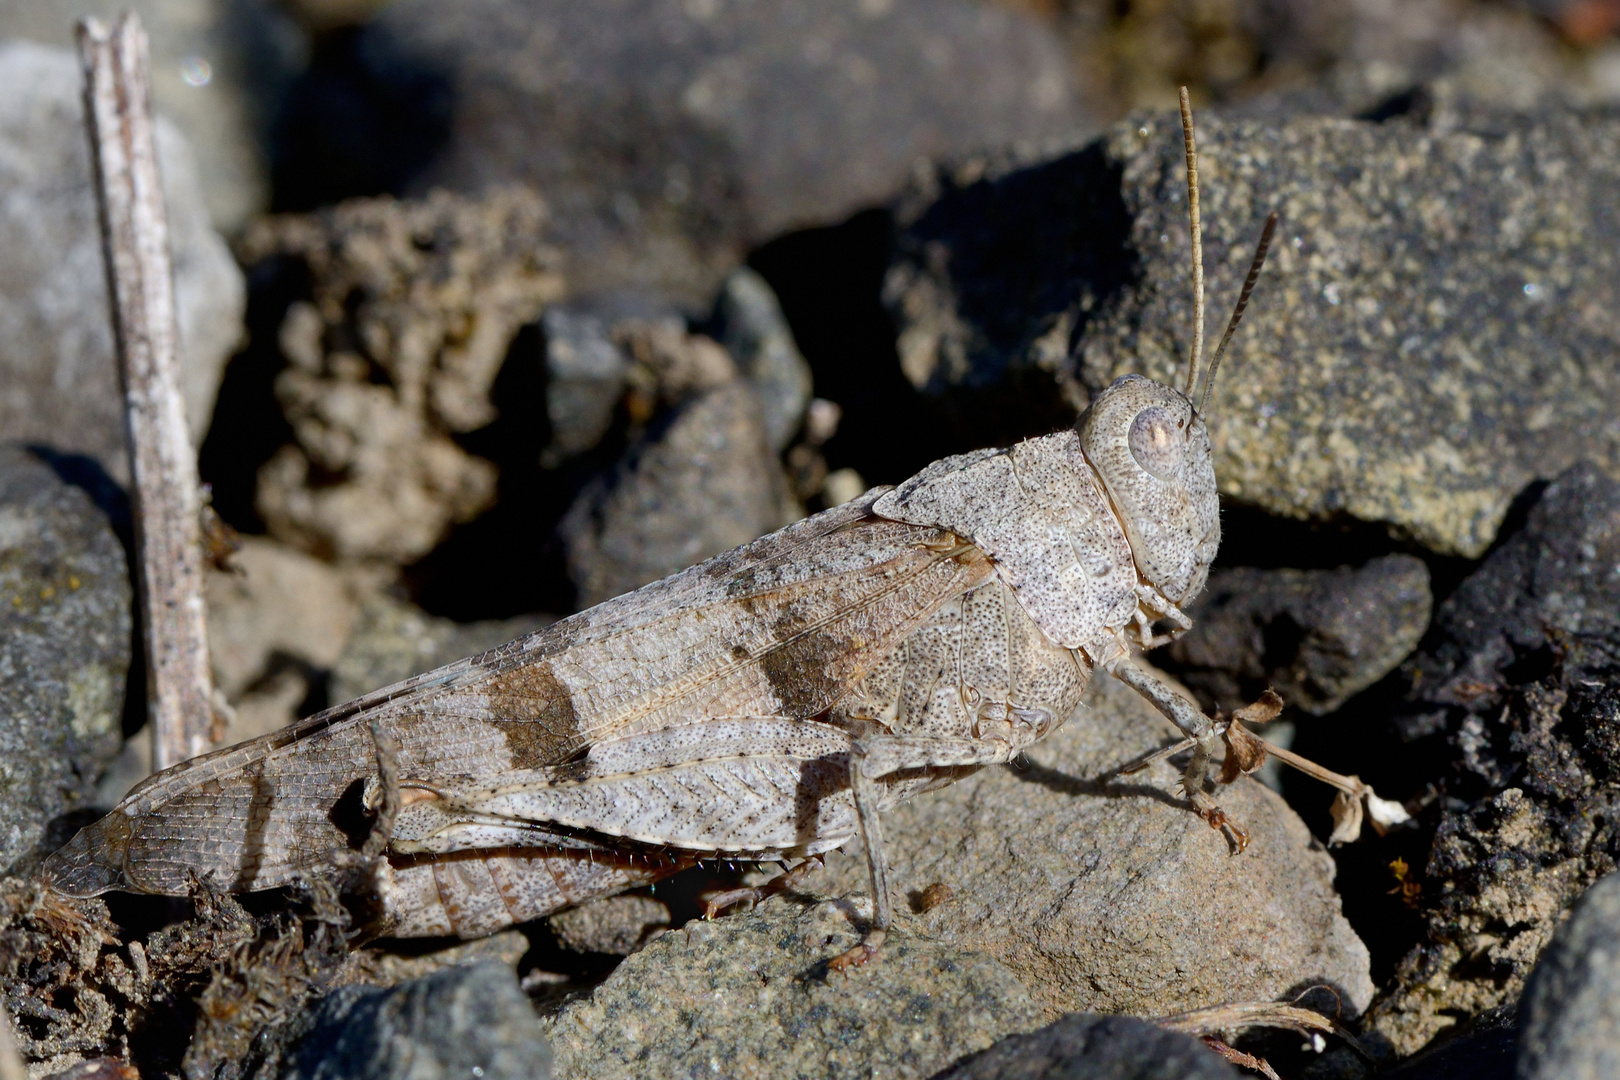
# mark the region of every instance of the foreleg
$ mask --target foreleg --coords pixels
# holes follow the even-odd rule
[[[1190,701],[1162,678],[1137,665],[1128,657],[1120,657],[1109,663],[1106,670],[1146,699],[1186,735],[1192,752],[1183,774],[1183,790],[1195,809],[1215,830],[1228,832],[1240,852],[1247,846],[1248,834],[1240,825],[1229,818],[1209,793],[1208,773],[1223,732]]]

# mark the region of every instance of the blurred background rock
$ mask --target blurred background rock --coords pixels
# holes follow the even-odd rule
[[[1187,84],[1200,111],[1212,312],[1224,315],[1266,209],[1283,209],[1278,243],[1212,409],[1226,539],[1193,633],[1155,658],[1218,709],[1276,684],[1294,706],[1274,734],[1409,803],[1419,827],[1323,855],[1325,796],[1297,777],[1245,796],[1273,861],[1215,859],[1170,806],[1101,798],[1082,780],[1154,733],[1135,700],[1096,690],[1087,722],[1018,773],[991,772],[899,810],[915,834],[895,855],[924,878],[996,864],[918,924],[936,939],[903,948],[994,990],[995,1011],[957,1043],[936,1017],[888,1033],[959,1050],[1076,1008],[1130,1008],[1225,987],[1271,995],[1326,978],[1392,1055],[1454,1036],[1512,1055],[1512,1005],[1565,907],[1620,857],[1613,830],[1615,636],[1606,560],[1619,529],[1619,356],[1620,4],[1612,0],[925,0],[136,0],[149,34],[175,258],[186,404],[215,509],[245,537],[231,567],[209,575],[210,639],[230,742],[526,633],[954,453],[1055,430],[1124,370],[1167,375],[1185,351],[1189,320],[1176,87]],[[0,583],[7,582],[7,702],[0,735],[20,755],[0,775],[0,863],[23,857],[146,773],[142,720],[122,578],[127,468],[71,32],[73,17],[127,7],[101,0],[0,0],[0,443]],[[595,977],[697,911],[695,878],[537,930],[525,988]],[[1161,836],[1163,862],[1242,902],[1253,955],[1166,920],[1198,907],[1137,859],[1136,835]],[[721,922],[707,950],[660,948],[637,965],[733,963],[731,945],[827,915],[768,907],[753,924]],[[643,977],[629,964],[598,999],[575,995],[572,1016],[621,1016]],[[1112,910],[1071,899],[1118,877],[1135,890]],[[1017,850],[999,843],[1005,805],[1035,819]],[[1168,988],[1138,974],[1185,961],[1204,975]],[[834,859],[826,891],[862,888],[858,862]],[[588,1040],[558,1045],[565,1063],[614,1053]]]

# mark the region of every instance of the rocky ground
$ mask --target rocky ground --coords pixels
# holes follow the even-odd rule
[[[858,842],[759,906],[703,921],[705,895],[776,874],[774,867],[712,863],[473,942],[367,940],[365,907],[340,877],[238,898],[199,880],[187,898],[62,899],[32,878],[40,861],[149,772],[126,451],[69,24],[87,3],[0,3],[0,357],[0,1001],[0,1076],[65,1077],[1090,1077],[1601,1077],[1620,1071],[1620,832],[1620,61],[1620,10],[1597,0],[1266,1],[791,0],[467,0],[172,0],[136,4],[152,33],[159,139],[172,226],[185,402],[214,509],[243,536],[205,592],[223,742],[235,742],[501,643],[958,453],[1060,429],[1121,373],[1173,379],[1190,344],[1186,201],[1173,88],[1191,82],[1198,112],[1212,334],[1230,309],[1266,213],[1280,212],[1277,241],[1207,410],[1223,507],[1223,548],[1186,636],[1149,658],[1211,709],[1234,710],[1272,686],[1289,706],[1265,734],[1403,804],[1411,824],[1330,848],[1329,788],[1271,765],[1222,795],[1251,840],[1241,851],[1189,812],[1170,762],[1118,779],[1116,767],[1170,741],[1170,728],[1137,694],[1102,676],[1064,727],[1016,761],[912,798],[884,818],[899,923],[874,964],[837,970],[872,911]],[[1307,1032],[1200,1010],[1266,1002],[1312,1008],[1339,1027]]]

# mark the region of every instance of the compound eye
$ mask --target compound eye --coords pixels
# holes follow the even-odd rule
[[[1177,479],[1181,471],[1185,442],[1180,424],[1170,411],[1162,407],[1154,406],[1143,409],[1133,420],[1128,438],[1131,453],[1136,462],[1147,472],[1162,480]]]

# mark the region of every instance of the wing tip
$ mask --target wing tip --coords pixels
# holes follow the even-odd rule
[[[47,858],[41,866],[41,877],[54,892],[74,898],[90,898],[109,891],[128,888],[129,884],[122,863],[123,845],[116,834],[121,831],[117,827],[122,816],[116,812],[82,829],[67,843]]]

